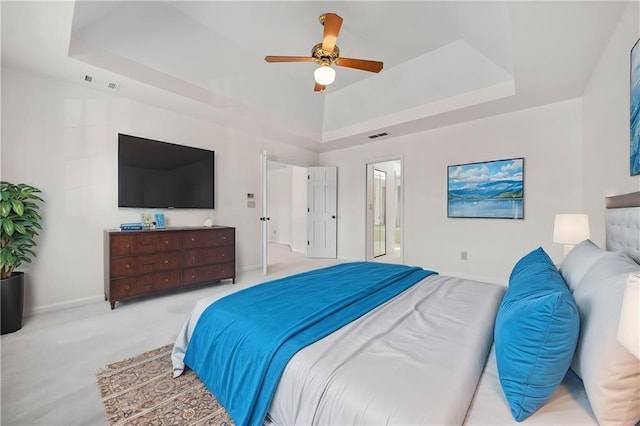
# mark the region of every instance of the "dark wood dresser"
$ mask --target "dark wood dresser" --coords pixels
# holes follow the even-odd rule
[[[150,294],[163,292],[192,285],[219,281],[225,279],[231,279],[235,283],[236,272],[235,257],[235,228],[218,226],[214,227],[197,227],[169,228],[158,230],[132,231],[106,230],[104,235],[105,253],[104,267],[105,271],[105,279],[104,283],[105,299],[109,301],[113,310],[117,301]]]

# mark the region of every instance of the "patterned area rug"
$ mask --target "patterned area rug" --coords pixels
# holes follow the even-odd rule
[[[232,426],[233,422],[224,409],[192,371],[188,370],[176,379],[172,378],[171,350],[173,345],[167,345],[135,357],[108,365],[97,373],[97,381],[105,408],[108,425],[211,425]]]

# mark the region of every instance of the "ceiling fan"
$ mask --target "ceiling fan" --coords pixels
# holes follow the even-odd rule
[[[335,78],[335,70],[330,66],[333,64],[340,66],[362,70],[377,73],[383,68],[383,62],[350,58],[343,58],[339,56],[339,49],[336,43],[343,20],[340,16],[334,13],[326,13],[319,16],[319,21],[324,27],[322,43],[317,44],[312,48],[311,57],[295,56],[266,56],[265,61],[270,63],[283,62],[314,62],[320,66],[314,71],[315,82],[314,91],[320,92],[325,90],[326,86],[332,83]]]

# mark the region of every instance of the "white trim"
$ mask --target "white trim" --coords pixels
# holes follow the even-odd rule
[[[105,303],[105,307],[109,305],[104,300],[104,295],[101,294],[67,301],[31,308],[25,312],[25,317],[27,317],[66,309],[80,306],[101,301]]]
[[[237,269],[237,272],[248,272],[262,269],[262,264],[253,264],[255,265],[250,265],[242,267]]]
[[[313,165],[307,163],[289,159],[277,156],[271,155],[267,152],[267,160],[284,164],[296,166],[305,168],[310,167]]]

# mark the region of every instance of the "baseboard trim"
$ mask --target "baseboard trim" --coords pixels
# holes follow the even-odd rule
[[[260,269],[262,268],[262,264],[253,264],[255,265],[250,265],[239,268],[238,269],[237,271],[240,272],[247,272]]]
[[[97,302],[104,301],[104,295],[96,295],[83,298],[75,299],[67,301],[51,304],[41,306],[32,308],[25,311],[25,317],[51,312],[57,311],[70,308]]]

